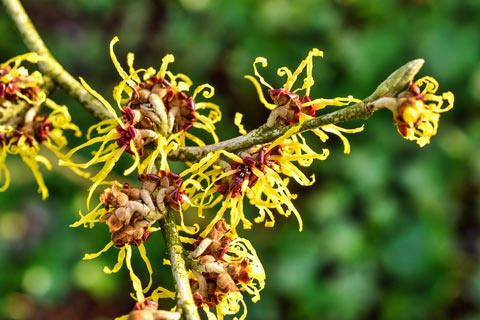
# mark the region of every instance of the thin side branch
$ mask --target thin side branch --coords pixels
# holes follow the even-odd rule
[[[16,26],[22,38],[28,49],[47,59],[46,61],[38,63],[40,71],[49,77],[66,91],[70,95],[78,101],[90,112],[97,118],[101,120],[106,119],[111,117],[102,104],[85,90],[81,84],[69,73],[63,67],[53,56],[48,49],[32,23],[24,8],[19,0],[1,0],[8,14]]]
[[[299,133],[323,126],[329,124],[334,124],[356,119],[367,119],[376,111],[385,107],[383,103],[376,103],[376,101],[383,102],[382,98],[396,96],[415,76],[423,65],[424,59],[417,59],[409,62],[399,68],[387,77],[370,96],[364,99],[361,103],[357,103],[330,113],[322,115],[299,124],[295,124],[279,128],[269,128],[264,125],[242,136],[237,137],[214,144],[201,147],[182,147],[175,151],[169,154],[169,159],[176,161],[195,161],[200,159],[209,153],[221,150],[232,152],[249,148],[253,146],[270,142],[281,136],[294,126],[300,126]]]

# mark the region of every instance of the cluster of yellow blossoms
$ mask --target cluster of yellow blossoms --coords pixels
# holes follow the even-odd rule
[[[38,190],[44,200],[48,195],[48,191],[41,173],[39,164],[43,165],[50,171],[51,163],[46,157],[40,154],[40,145],[44,146],[51,150],[59,159],[66,159],[66,155],[60,151],[68,144],[64,135],[63,130],[73,130],[77,137],[81,135],[79,128],[71,122],[71,117],[66,106],[60,106],[48,98],[44,90],[45,81],[41,73],[37,71],[29,73],[28,69],[22,66],[22,62],[38,63],[41,58],[36,53],[27,53],[13,58],[0,65],[0,185],[0,192],[4,191],[9,187],[11,179],[9,171],[5,162],[8,155],[18,155],[31,170],[38,185]],[[74,169],[77,174],[87,177],[86,174]]]
[[[258,208],[260,215],[253,220],[258,223],[262,223],[271,228],[275,222],[274,211],[286,217],[293,213],[296,217],[302,231],[302,220],[292,201],[297,196],[289,191],[288,185],[291,178],[304,187],[314,183],[314,176],[308,178],[297,166],[308,167],[315,159],[322,160],[327,158],[330,150],[324,149],[319,153],[311,148],[302,134],[298,132],[300,126],[294,126],[284,134],[270,143],[253,147],[237,154],[220,150],[207,155],[184,172],[204,186],[205,192],[189,194],[192,203],[196,205],[200,216],[205,209],[213,208],[221,202],[221,206],[205,231],[206,233],[222,218],[227,209],[230,213],[230,223],[233,233],[241,221],[244,228],[250,228],[252,223],[245,215],[243,207],[244,197],[248,198],[249,202]],[[323,55],[318,49],[313,49],[294,72],[283,66],[278,71],[278,76],[286,76],[286,82],[282,88],[274,89],[267,83],[259,73],[256,66],[260,62],[265,68],[267,64],[266,58],[257,58],[254,63],[255,74],[259,80],[251,76],[245,76],[255,85],[261,102],[272,111],[266,125],[269,127],[290,125],[303,122],[316,116],[316,111],[329,106],[343,106],[355,101],[352,97],[328,99],[310,99],[310,91],[314,83],[312,74],[313,68],[313,57]],[[344,142],[344,153],[350,153],[350,145],[343,133],[357,133],[363,128],[345,129],[333,124],[310,130],[324,142],[329,138],[328,133],[336,135]],[[293,87],[304,71],[305,75],[301,88],[293,89]],[[266,86],[273,103],[268,102],[264,96],[261,84]],[[241,128],[241,124],[237,119],[236,124]]]
[[[243,305],[242,319],[247,317],[242,292],[248,292],[256,302],[265,283],[265,273],[256,252],[248,240],[239,236],[238,227],[251,228],[252,219],[244,213],[245,200],[258,209],[258,215],[253,221],[271,228],[275,223],[275,214],[296,216],[301,231],[303,226],[300,214],[292,202],[297,196],[289,191],[290,180],[304,186],[314,184],[315,176],[308,177],[298,168],[310,166],[314,160],[325,160],[329,154],[329,149],[313,150],[300,130],[302,123],[319,116],[326,107],[340,107],[362,102],[350,96],[327,99],[310,97],[313,84],[313,58],[324,55],[319,49],[313,49],[294,71],[284,67],[278,69],[277,76],[286,78],[282,88],[274,88],[261,76],[258,68],[267,66],[266,58],[257,58],[253,64],[254,76],[246,76],[253,84],[263,105],[272,112],[264,125],[271,129],[287,127],[285,133],[272,141],[233,152],[219,150],[206,153],[194,163],[186,163],[186,168],[179,175],[170,170],[168,155],[182,147],[207,145],[198,135],[209,137],[211,143],[219,143],[214,126],[221,118],[219,107],[211,102],[197,102],[198,97],[211,98],[215,91],[209,84],[201,85],[188,94],[193,82],[184,74],[175,74],[167,69],[174,60],[173,55],[165,55],[159,68],[134,69],[134,54],[127,54],[127,71],[122,67],[112,48],[119,39],[115,38],[110,43],[111,58],[122,79],[113,90],[116,109],[81,78],[82,85],[104,105],[112,117],[92,126],[87,133],[88,141],[64,154],[59,150],[67,144],[62,131],[69,129],[80,135],[78,128],[71,123],[66,107],[54,104],[41,89],[43,78],[39,72],[30,73],[19,65],[24,61],[37,62],[38,57],[33,54],[17,57],[0,66],[0,99],[2,116],[15,104],[29,104],[24,118],[15,125],[0,124],[0,179],[4,179],[0,192],[8,187],[10,177],[5,162],[6,154],[19,154],[34,174],[44,199],[48,193],[38,169],[38,162],[50,167],[48,160],[39,154],[39,145],[43,144],[55,152],[61,164],[87,177],[81,170],[100,164],[98,174],[90,178],[92,182],[87,199],[87,208],[100,185],[107,186],[99,197],[100,203],[71,226],[93,227],[97,223],[107,223],[112,239],[99,253],[85,255],[85,259],[92,259],[113,247],[118,248],[118,262],[111,268],[103,269],[108,273],[118,272],[125,263],[130,273],[137,305],[131,315],[148,313],[160,318],[178,319],[174,310],[165,316],[158,308],[158,299],[175,297],[175,293],[161,287],[151,290],[153,269],[144,244],[152,233],[160,229],[153,225],[162,219],[169,209],[179,213],[179,229],[186,233],[180,240],[191,249],[187,259],[195,304],[206,312],[208,319],[222,319],[224,315],[237,314]],[[439,114],[453,107],[453,95],[449,92],[439,96],[435,95],[438,85],[433,78],[427,77],[414,82],[389,105],[394,114],[395,125],[402,136],[424,146],[437,131]],[[344,133],[357,133],[364,128],[345,129],[332,123],[309,130],[324,143],[332,133],[342,140],[345,154],[350,152],[350,145]],[[132,161],[122,174],[138,178],[138,185],[107,180],[122,156]],[[132,269],[132,247],[137,248],[151,275],[146,287]],[[198,224],[186,225],[184,217],[188,208],[209,221],[201,233]],[[95,147],[91,159],[83,163],[76,163],[71,159],[78,151]],[[242,135],[246,135],[239,115],[234,119]],[[49,114],[38,114],[40,104],[50,108]],[[445,99],[448,107],[441,107]],[[266,87],[268,98],[263,94]]]
[[[118,263],[112,268],[104,268],[107,273],[117,272],[125,264],[129,270],[139,309],[134,312],[161,312],[155,309],[159,298],[174,298],[175,294],[161,287],[156,288],[146,297],[151,288],[153,269],[144,244],[152,233],[160,230],[153,224],[162,219],[168,210],[178,211],[181,216],[180,228],[188,234],[197,234],[200,228],[196,225],[186,226],[183,221],[183,211],[192,205],[191,195],[200,191],[202,185],[194,179],[195,175],[184,172],[175,175],[169,168],[168,153],[188,145],[204,146],[205,142],[195,135],[195,130],[203,130],[209,134],[213,143],[218,143],[214,125],[221,118],[218,106],[209,102],[197,102],[196,98],[203,92],[203,97],[208,98],[213,95],[213,88],[206,84],[195,89],[192,95],[186,94],[193,83],[185,74],[174,74],[166,69],[174,59],[172,55],[164,56],[159,70],[150,69],[134,69],[132,53],[127,56],[128,71],[123,70],[112,48],[119,39],[115,38],[111,43],[110,49],[111,57],[122,79],[113,92],[120,114],[98,93],[82,80],[84,87],[101,101],[113,117],[95,125],[88,130],[87,142],[71,150],[66,157],[70,157],[85,148],[99,145],[90,160],[80,164],[65,160],[59,162],[64,166],[82,169],[98,164],[103,165],[98,174],[91,178],[93,183],[87,201],[87,206],[99,185],[108,185],[101,195],[99,204],[92,210],[80,218],[73,226],[93,227],[98,222],[106,223],[111,233],[111,241],[98,253],[85,255],[85,259],[92,259],[113,247],[118,248]],[[237,313],[243,300],[241,291],[248,291],[258,301],[258,292],[264,285],[264,273],[259,260],[249,241],[240,237],[229,227],[224,230],[222,235],[214,240],[224,242],[222,255],[213,257],[214,262],[204,263],[208,250],[192,258],[191,276],[193,283],[203,283],[206,268],[211,272],[218,272],[218,290],[214,295],[215,299],[208,296],[197,300],[197,305],[205,310],[210,317],[216,317],[209,309],[215,305],[219,315]],[[106,180],[122,155],[130,156],[133,162],[123,173],[127,176],[137,174],[140,186]],[[132,247],[137,247],[150,275],[149,283],[145,287],[133,271],[131,263]],[[196,242],[206,243],[204,238],[182,237],[183,242],[196,246]],[[225,287],[222,282],[228,279],[231,285]],[[201,234],[212,234],[212,227]],[[197,262],[198,268],[192,266]],[[216,267],[215,271],[209,270]]]

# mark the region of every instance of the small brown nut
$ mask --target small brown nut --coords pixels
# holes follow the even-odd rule
[[[138,91],[138,98],[141,103],[143,103],[147,102],[149,97],[151,93],[151,91],[147,89],[143,88],[139,90]]]
[[[215,262],[215,258],[211,255],[206,255],[201,257],[199,262],[200,262],[201,265],[205,265],[210,263]]]
[[[238,290],[234,282],[228,273],[223,273],[218,275],[216,283],[217,283],[217,287],[223,292],[228,293],[226,292],[236,291]]]
[[[108,227],[109,225],[109,230],[110,232],[114,232],[119,230],[122,228],[123,224],[123,222],[119,219],[118,219],[117,215],[113,213],[114,214],[111,214],[107,221]]]

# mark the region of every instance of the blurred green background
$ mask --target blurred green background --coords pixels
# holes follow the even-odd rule
[[[222,106],[224,118],[218,134],[226,139],[236,134],[232,125],[234,112],[244,112],[246,129],[253,129],[264,121],[267,114],[258,101],[253,85],[242,77],[252,73],[251,62],[258,56],[268,57],[270,68],[264,72],[275,86],[283,82],[273,78],[276,68],[285,65],[294,69],[312,46],[323,50],[325,58],[315,60],[315,97],[355,96],[365,98],[392,71],[411,59],[423,58],[427,61],[420,74],[436,76],[442,91],[454,91],[456,100],[454,110],[442,115],[439,134],[423,150],[399,136],[392,124],[391,114],[380,111],[367,121],[364,133],[349,136],[353,152],[343,155],[340,140],[332,137],[327,144],[331,149],[331,157],[305,170],[316,175],[317,183],[312,187],[295,189],[299,196],[296,204],[302,214],[305,228],[300,234],[295,219],[278,218],[275,228],[267,229],[259,225],[243,233],[255,246],[267,272],[267,283],[260,302],[249,305],[249,319],[480,319],[480,147],[480,2],[473,0],[414,0],[392,1],[355,0],[241,1],[200,0],[138,1],[88,0],[66,1],[51,0],[23,2],[47,45],[62,64],[76,76],[82,76],[97,90],[110,97],[112,87],[119,79],[108,54],[108,42],[117,34],[121,41],[115,48],[122,63],[128,50],[136,53],[136,66],[159,66],[165,53],[173,53],[177,59],[170,70],[189,74],[195,84],[207,82],[216,87],[215,101]],[[9,159],[13,183],[7,192],[0,194],[0,319],[109,319],[128,312],[132,306],[127,272],[107,276],[101,272],[104,265],[112,266],[116,260],[114,249],[94,261],[82,262],[83,253],[99,251],[109,238],[106,226],[100,225],[92,230],[68,228],[77,217],[78,210],[83,210],[86,185],[59,168],[45,174],[51,195],[48,201],[41,201],[31,174],[22,163]],[[0,61],[27,51],[2,8],[0,12]],[[95,120],[62,92],[56,92],[56,100],[69,105],[74,120],[86,126]],[[164,254],[163,245],[157,233],[149,242],[151,259],[159,264]],[[163,268],[156,281],[171,283],[170,271]],[[343,125],[352,128],[362,122],[351,122]]]

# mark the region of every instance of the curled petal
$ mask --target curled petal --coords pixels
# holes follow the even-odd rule
[[[83,258],[83,260],[89,260],[94,259],[101,255],[103,253],[107,251],[113,246],[113,242],[111,240],[103,249],[96,253],[90,254],[85,254]]]
[[[79,220],[69,226],[72,227],[77,227],[81,225],[85,226],[83,227],[88,227],[93,228],[94,224],[100,221],[101,217],[106,213],[106,211],[104,207],[104,203],[100,202],[94,209],[87,213],[88,214],[83,215],[81,211],[79,212],[80,218]]]
[[[320,130],[322,130],[326,132],[332,133],[338,136],[342,141],[344,145],[344,153],[349,155],[350,151],[350,144],[348,140],[342,133],[342,132],[349,133],[355,133],[359,132],[363,130],[363,124],[361,127],[352,129],[348,129],[342,128],[333,124],[329,124],[329,125],[322,126],[322,127],[318,129],[312,130],[312,132],[316,133]]]
[[[13,63],[13,66],[11,66],[11,72],[12,72],[19,68],[20,64],[24,61],[27,61],[35,64],[39,62],[40,61],[44,61],[49,59],[34,52],[29,52],[12,58],[6,61],[3,65],[9,65]]]
[[[165,78],[166,71],[168,67],[169,64],[174,62],[175,60],[174,56],[172,54],[168,54],[162,59],[162,63],[160,68],[156,76],[159,78]]]
[[[129,74],[133,74],[136,71],[133,65],[134,63],[134,54],[131,52],[130,51],[127,55],[127,65],[129,68]],[[139,82],[141,81],[140,78],[133,79],[137,82]]]
[[[122,148],[117,150],[110,155],[108,155],[108,158],[103,162],[105,162],[103,168],[92,178],[90,179],[94,182],[93,185],[89,188],[89,192],[86,203],[87,203],[87,208],[89,208],[90,204],[91,197],[92,197],[94,192],[99,185],[104,182],[106,178],[111,171],[115,165],[116,162],[118,161],[124,150],[124,148]]]
[[[229,249],[227,252],[225,259],[230,262],[235,262],[239,263],[247,259],[248,261],[248,268],[250,280],[248,283],[241,283],[242,288],[244,288],[246,292],[253,296],[251,301],[256,302],[260,300],[260,291],[264,289],[266,276],[263,266],[252,244],[247,239],[238,237],[232,240],[229,245]]]
[[[243,135],[247,134],[247,132],[244,127],[242,123],[241,123],[243,116],[243,114],[237,112],[236,114],[235,112],[234,124],[238,127],[239,131],[240,134]]]
[[[62,160],[59,161],[59,164],[63,166],[76,167],[87,168],[92,165],[96,163],[101,162],[101,157],[113,151],[115,145],[108,146],[109,142],[117,140],[118,136],[114,129],[115,125],[110,130],[108,134],[104,136],[100,136],[92,139],[90,139],[86,142],[72,149],[67,153],[65,157],[69,159],[78,151],[84,148],[95,144],[101,142],[99,149],[95,153],[94,157],[86,163],[74,163]],[[112,118],[104,121],[111,123]]]
[[[148,272],[150,277],[150,280],[148,285],[144,290],[142,286],[142,282],[138,276],[137,276],[133,270],[132,263],[132,246],[128,244],[125,247],[127,254],[125,258],[125,263],[129,272],[130,276],[130,280],[132,281],[133,289],[135,292],[135,298],[139,301],[144,301],[145,299],[144,292],[148,291],[152,283],[152,267],[148,258],[146,254],[144,245],[142,244],[139,246],[140,254],[143,260],[147,265]]]
[[[162,287],[157,287],[152,293],[150,298],[155,301],[157,301],[160,299],[161,299],[165,298],[174,300],[176,296],[176,292],[171,291]]]
[[[139,77],[139,74],[148,70],[142,69],[137,69],[139,70],[134,70],[130,72],[130,74],[125,76],[122,81],[115,86],[113,92],[113,97],[117,104],[120,109],[124,104],[130,100],[133,92],[133,88],[134,88]],[[125,92],[126,96],[124,99],[122,96]]]
[[[255,87],[256,90],[259,97],[260,102],[268,109],[271,110],[275,109],[276,105],[272,103],[269,103],[266,99],[261,86],[257,79],[251,76],[247,75],[243,77],[249,80],[250,80]]]
[[[268,146],[267,151],[271,150],[281,144],[287,139],[294,135],[299,131],[300,127],[301,126],[295,125],[297,126],[293,126],[286,131],[283,135],[279,137],[273,142]]]
[[[49,170],[51,170],[51,165],[48,159],[44,157],[39,155],[39,148],[38,144],[30,146],[26,140],[25,136],[21,136],[19,140],[16,145],[9,145],[8,152],[12,154],[17,154],[21,157],[23,162],[28,166],[33,174],[36,181],[38,185],[38,192],[42,194],[42,199],[46,199],[49,194],[48,189],[45,184],[42,173],[40,172],[40,168],[38,164],[41,163]]]
[[[127,72],[124,70],[117,58],[114,52],[113,48],[116,43],[119,42],[119,38],[116,36],[111,40],[110,45],[110,56],[113,63],[121,78],[124,79],[128,76]]]
[[[307,91],[306,95],[309,95],[309,89],[314,83],[312,74],[313,68],[313,57],[318,56],[323,57],[323,52],[315,48],[310,51],[308,55],[300,64],[293,74],[286,73],[288,76],[287,80],[284,86],[285,91],[290,91],[296,81],[298,77],[305,68],[307,68],[307,74],[303,85],[301,89],[306,89]],[[287,70],[289,69],[284,68]]]
[[[192,96],[194,100],[196,98],[197,94],[199,94],[201,92],[203,97],[208,99],[209,98],[213,97],[215,89],[210,85],[208,84],[204,84],[199,86],[195,89],[195,90]]]
[[[254,60],[253,64],[254,72],[255,76],[259,79],[260,83],[268,88],[273,89],[273,87],[264,80],[264,79],[259,73],[257,69],[257,64],[260,64],[263,68],[267,67],[268,63],[267,59],[263,57],[258,57]]]
[[[439,96],[431,95],[427,94],[425,97],[425,100],[435,102],[429,104],[429,109],[434,112],[437,113],[442,113],[448,111],[452,109],[454,105],[454,96],[452,92],[446,92]],[[446,101],[446,106],[444,106],[444,105]]]
[[[287,84],[289,80],[292,79],[292,72],[289,68],[285,67],[279,67],[277,71],[277,75],[280,77],[284,77],[284,75],[287,79],[287,83],[286,81]],[[287,88],[287,85],[285,85],[285,88],[287,92],[290,91],[291,86]]]
[[[191,79],[186,75],[182,73],[174,74],[170,71],[166,71],[166,75],[169,77],[171,85],[177,89],[179,91],[188,91],[192,83]]]
[[[130,149],[133,153],[134,162],[129,168],[125,170],[123,174],[126,176],[130,174],[139,166],[140,162],[140,156],[136,147],[133,139],[129,142]]]
[[[107,100],[92,88],[81,78],[80,77],[80,81],[87,91],[100,101],[110,113],[117,121],[119,125],[123,128],[126,128],[126,126],[118,117],[115,110],[113,108]]]
[[[422,89],[422,94],[432,93],[436,93],[438,89],[439,85],[437,80],[432,77],[428,76],[425,76],[415,81],[416,84],[420,87],[424,86],[423,91]]]
[[[106,266],[103,268],[104,273],[109,274],[115,273],[119,271],[122,267],[124,262],[127,255],[127,249],[131,249],[129,244],[128,244],[118,250],[117,261],[117,263],[113,266],[112,270]],[[101,253],[105,251],[113,245],[113,244],[112,240],[103,250],[98,253]]]

